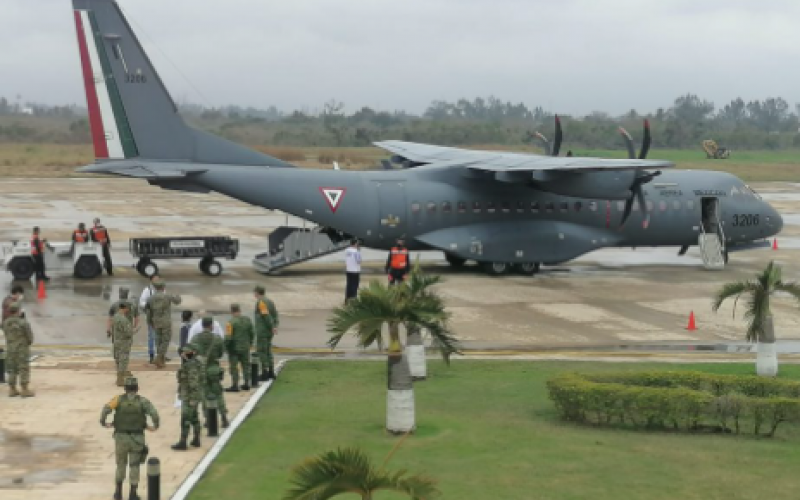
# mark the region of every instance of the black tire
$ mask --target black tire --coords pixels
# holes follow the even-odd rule
[[[79,258],[74,267],[74,277],[81,279],[93,279],[101,275],[103,270],[101,263],[96,257],[88,256]]]
[[[148,261],[143,263],[141,267],[141,274],[146,277],[149,278],[159,273],[159,269],[156,263],[152,261]]]
[[[203,257],[198,264],[198,268],[205,274],[209,274],[208,268],[209,264],[213,261],[213,258],[209,257]]]
[[[13,259],[9,266],[9,269],[15,280],[24,281],[30,280],[34,273],[34,266],[32,258],[21,257]]]
[[[135,267],[135,268],[140,275],[145,276],[144,272],[143,267],[145,263],[149,262],[149,260],[145,258],[141,258],[137,263]]]
[[[538,273],[540,269],[540,263],[536,262],[536,263],[531,262],[529,263],[522,263],[515,266],[518,272],[523,275],[532,276]]]
[[[445,257],[448,263],[454,268],[463,268],[467,260],[460,257],[451,254],[445,253]]]
[[[213,277],[217,277],[221,274],[223,270],[223,266],[218,260],[212,260],[205,265],[204,273],[209,276]]]
[[[486,262],[481,264],[482,265],[486,273],[492,276],[500,276],[505,274],[509,272],[511,268],[510,264],[502,262]]]

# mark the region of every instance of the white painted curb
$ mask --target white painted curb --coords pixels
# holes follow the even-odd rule
[[[274,380],[262,383],[260,387],[250,398],[231,423],[230,427],[226,429],[203,458],[194,469],[187,477],[176,492],[171,498],[171,500],[185,500],[189,494],[206,472],[209,467],[224,448],[232,436],[238,428],[250,415],[259,401],[273,385]],[[281,360],[275,367],[275,374],[279,374],[288,360]],[[162,464],[167,461],[162,459]]]

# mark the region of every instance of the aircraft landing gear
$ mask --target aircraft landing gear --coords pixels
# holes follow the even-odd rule
[[[464,267],[467,260],[451,254],[445,253],[445,257],[448,263],[454,268],[458,269]]]
[[[485,262],[481,264],[487,273],[492,276],[500,276],[505,274],[509,272],[511,268],[510,264],[503,262]]]
[[[540,269],[540,263],[536,262],[532,262],[528,263],[523,263],[516,266],[519,272],[524,275],[532,276],[538,273]]]

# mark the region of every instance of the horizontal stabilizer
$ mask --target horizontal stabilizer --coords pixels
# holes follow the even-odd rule
[[[82,167],[77,171],[83,173],[108,174],[144,179],[181,179],[193,175],[201,174],[209,170],[204,166],[195,166],[189,163],[155,162],[136,160],[124,160],[122,161],[113,161],[94,164]]]

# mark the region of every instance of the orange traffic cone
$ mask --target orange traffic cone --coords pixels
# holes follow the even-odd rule
[[[777,238],[774,238],[772,248],[774,250],[778,250]]]
[[[693,310],[690,314],[688,323],[687,330],[692,331],[696,330],[695,316],[693,312]]]
[[[46,292],[44,282],[44,280],[39,280],[38,285],[38,299],[45,299],[46,297]]]

